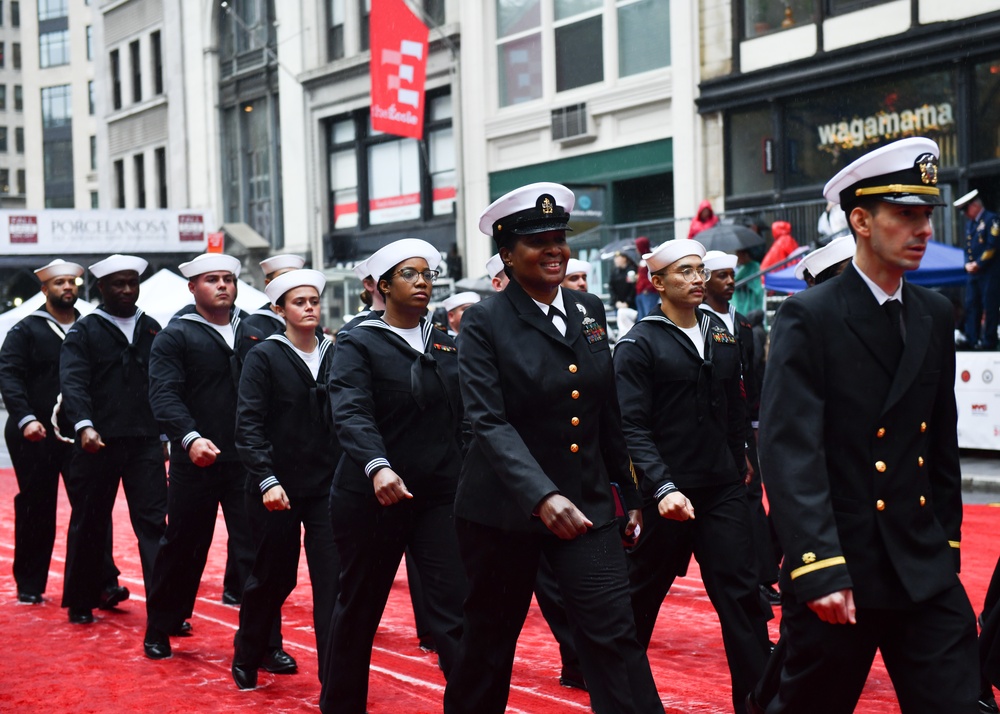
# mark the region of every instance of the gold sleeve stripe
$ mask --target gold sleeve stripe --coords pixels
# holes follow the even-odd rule
[[[987,260],[991,259],[994,255],[995,251],[992,249],[988,249],[983,251],[980,257],[980,260]]]
[[[948,541],[950,547],[957,549],[960,549],[960,542],[958,541]]]
[[[822,569],[838,565],[845,565],[847,560],[842,556],[835,557],[817,561],[807,565],[797,568],[791,572],[790,576],[792,580],[809,573]]]
[[[638,481],[636,472],[632,460],[630,459],[629,467],[632,479],[634,484],[638,489]]]

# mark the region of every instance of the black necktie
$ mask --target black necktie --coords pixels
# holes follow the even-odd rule
[[[883,304],[883,308],[886,314],[889,325],[889,333],[894,351],[894,357],[893,362],[897,361],[902,352],[904,342],[901,329],[901,319],[902,305],[897,299],[890,299]]]

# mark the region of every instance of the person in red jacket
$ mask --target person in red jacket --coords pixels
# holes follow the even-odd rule
[[[765,270],[770,266],[785,260],[799,245],[791,233],[793,227],[786,221],[774,221],[771,226],[773,242],[761,262],[761,270]]]
[[[692,220],[689,231],[688,238],[692,238],[697,234],[709,228],[713,227],[719,223],[719,217],[715,215],[710,201],[706,199],[699,204],[696,218]]]

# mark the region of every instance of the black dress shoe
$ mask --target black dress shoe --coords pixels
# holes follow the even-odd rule
[[[436,645],[433,636],[428,635],[419,638],[419,649],[425,653],[436,653],[437,651]]]
[[[42,595],[38,594],[19,591],[17,597],[18,602],[29,604],[40,604],[44,601]]]
[[[90,624],[94,622],[92,610],[88,608],[78,608],[70,607],[68,617],[71,624]]]
[[[182,623],[169,631],[169,636],[178,637],[188,637],[192,636],[192,627],[189,621],[183,621]]]
[[[156,660],[171,658],[172,652],[168,635],[162,631],[152,627],[147,627],[143,643],[144,653],[148,658]]]
[[[292,674],[297,672],[297,663],[295,659],[281,648],[277,648],[270,651],[264,658],[260,665],[261,668],[273,674]]]
[[[125,586],[110,586],[101,593],[100,600],[98,608],[102,610],[113,610],[118,604],[130,598],[130,592]]]
[[[998,714],[1000,710],[993,694],[992,687],[987,687],[979,696],[978,702],[980,714]]]
[[[781,597],[779,592],[775,589],[773,585],[765,584],[760,584],[759,587],[760,592],[769,604],[773,606],[781,604]]]
[[[227,590],[224,590],[222,596],[222,603],[226,605],[235,606],[240,606],[242,597],[239,597]]]
[[[258,675],[257,667],[249,666],[238,663],[234,660],[231,670],[234,681],[239,689],[244,690],[256,688]]]
[[[587,686],[584,678],[581,672],[563,666],[559,680],[560,685],[564,687],[579,689],[587,692]]]

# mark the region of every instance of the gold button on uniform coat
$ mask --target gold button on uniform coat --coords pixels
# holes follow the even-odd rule
[[[568,367],[568,371],[571,373],[575,373],[579,370],[578,369],[576,364],[570,364]]]
[[[876,509],[879,511],[883,511],[885,508],[885,502],[881,499],[880,499],[876,501]]]
[[[886,433],[886,429],[884,427],[880,427],[877,431],[876,434],[877,438],[881,438],[880,439],[884,437]]]
[[[875,467],[877,471],[881,473],[885,472],[887,467],[885,462],[880,460],[875,463]]]

